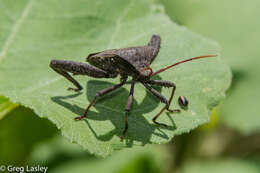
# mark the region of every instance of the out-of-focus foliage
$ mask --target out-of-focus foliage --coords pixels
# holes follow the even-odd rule
[[[32,111],[23,107],[19,107],[13,111],[8,114],[5,118],[0,121],[0,164],[21,164],[25,162],[25,159],[31,151],[34,145],[52,136],[56,133],[56,128],[49,122],[45,119],[41,119],[35,115]]]
[[[220,109],[221,121],[232,127],[237,129],[246,134],[256,131],[260,129],[260,110],[259,103],[260,91],[259,87],[260,79],[259,75],[260,57],[259,59],[260,51],[259,47],[260,43],[259,35],[260,25],[260,20],[258,20],[258,16],[260,16],[260,1],[256,0],[247,1],[239,0],[231,0],[227,1],[223,0],[184,0],[186,1],[178,0],[171,1],[165,0],[160,0],[165,6],[166,12],[173,19],[179,23],[193,30],[218,41],[221,45],[223,49],[223,54],[224,60],[230,64],[233,74],[232,86],[227,99],[222,105]]]
[[[90,152],[103,157],[108,156],[113,150],[132,146],[156,143],[165,143],[171,140],[173,136],[187,132],[208,121],[209,117],[209,111],[225,97],[225,92],[229,86],[231,75],[228,66],[220,60],[218,44],[177,25],[172,21],[155,5],[149,0],[130,0],[122,1],[114,0],[110,1],[102,0],[83,0],[77,1],[65,0],[61,2],[57,0],[22,0],[18,2],[1,0],[0,4],[5,6],[5,11],[0,12],[4,16],[1,20],[1,28],[6,34],[1,35],[0,40],[2,47],[0,58],[0,92],[12,100],[33,109],[41,117],[46,117],[54,123],[70,141],[78,143]],[[177,86],[176,96],[184,94],[190,101],[189,110],[177,114],[160,116],[159,121],[168,124],[170,128],[162,128],[153,124],[152,119],[162,108],[157,99],[145,91],[144,87],[137,84],[135,88],[135,94],[131,114],[129,118],[129,129],[125,140],[121,142],[119,137],[124,127],[124,108],[127,100],[129,85],[99,100],[88,114],[88,120],[77,122],[72,118],[83,114],[84,110],[97,91],[119,82],[119,79],[103,80],[82,76],[75,76],[84,88],[83,93],[74,93],[66,89],[72,85],[63,77],[53,71],[48,65],[53,58],[80,61],[84,61],[87,54],[113,48],[142,45],[146,45],[153,34],[159,34],[162,39],[161,51],[151,67],[155,70],[183,59],[201,55],[218,54],[219,57],[187,63],[170,71],[160,74],[160,78],[175,82]],[[168,98],[171,90],[164,89],[161,93]],[[178,107],[174,100],[172,107]],[[8,15],[14,10],[14,16]]]
[[[51,141],[48,141],[34,148],[34,150],[30,158],[30,165],[35,165],[39,164],[41,165],[48,166],[48,172],[52,173],[56,173],[60,172],[64,173],[69,172],[81,173],[82,172],[101,172],[112,173],[116,172],[121,173],[134,172],[139,173],[143,172],[156,173],[164,172],[168,167],[161,167],[169,156],[166,151],[165,148],[157,146],[149,147],[144,148],[138,147],[134,149],[125,149],[121,152],[117,152],[110,157],[105,159],[97,158],[89,154],[81,149],[78,145],[72,144],[65,140],[60,136],[58,136]]]
[[[71,143],[66,139],[59,134],[53,138],[44,142],[40,143],[34,147],[34,148],[28,159],[29,161],[29,165],[35,165],[39,164],[41,165],[48,166],[48,169],[51,170],[57,167],[59,167],[67,164],[73,161],[80,160],[84,159],[87,163],[88,162],[92,160],[97,160],[97,158],[93,156],[95,155],[91,155],[86,151],[82,150],[82,149],[83,148],[76,144]]]
[[[4,116],[17,107],[18,107],[18,104],[14,104],[9,101],[10,100],[2,96],[0,96],[0,118],[1,120]]]
[[[88,172],[97,172],[116,173],[114,172],[121,173],[126,173],[131,172],[140,173],[144,172],[155,173],[165,172],[165,168],[161,167],[163,157],[161,157],[166,155],[165,151],[159,149],[155,147],[137,148],[132,149],[124,149],[123,151],[115,153],[110,157],[106,159],[92,160],[88,159],[75,160],[70,162],[66,164],[51,170],[50,173],[68,173],[73,172],[77,173]]]
[[[183,169],[182,173],[259,173],[260,171],[259,161],[243,160],[242,160],[230,158],[228,159],[222,159],[206,160],[202,160],[190,161],[185,164]]]

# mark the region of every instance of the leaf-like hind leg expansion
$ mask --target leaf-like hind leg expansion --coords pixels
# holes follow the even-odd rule
[[[98,97],[102,96],[111,92],[119,88],[125,84],[127,80],[127,77],[124,77],[122,81],[122,82],[119,83],[119,84],[111,86],[111,87],[103,89],[103,90],[97,92],[95,96],[90,103],[86,109],[83,115],[75,118],[75,120],[81,120],[86,117],[87,114],[90,108],[94,103]]]
[[[68,90],[80,91],[82,88],[80,84],[67,72],[69,72],[73,74],[82,75],[86,75],[97,78],[105,78],[109,77],[108,73],[98,68],[88,64],[79,62],[72,61],[58,60],[52,60],[50,64],[50,67],[55,71],[73,83],[76,87],[77,88],[68,88]]]
[[[162,102],[166,104],[160,112],[152,119],[155,124],[160,125],[167,127],[167,125],[162,123],[160,123],[156,121],[157,119],[166,109],[171,112],[178,112],[181,110],[173,110],[169,109],[169,107],[173,98],[176,86],[172,83],[167,81],[157,80],[151,80],[147,83],[154,85],[156,85],[168,87],[173,87],[170,99],[169,100],[169,101],[162,95],[157,91],[154,89],[149,85],[145,83],[142,84],[154,95]]]
[[[128,101],[126,105],[125,112],[125,127],[123,132],[121,136],[120,137],[122,141],[123,139],[124,138],[126,133],[128,129],[128,115],[130,111],[133,100],[134,89],[135,81],[133,78],[132,82],[130,92],[128,99]]]

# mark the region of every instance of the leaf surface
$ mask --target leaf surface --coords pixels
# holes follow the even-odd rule
[[[227,98],[220,107],[220,115],[221,121],[245,134],[249,134],[260,129],[260,118],[259,114],[260,110],[259,103],[260,91],[259,86],[260,80],[259,75],[260,71],[260,60],[259,56],[260,52],[259,46],[260,42],[259,38],[260,22],[257,18],[260,14],[259,8],[260,1],[254,0],[249,3],[241,0],[237,1],[236,0],[226,1],[222,0],[218,1],[209,1],[205,0],[195,1],[191,0],[185,1],[172,1],[160,0],[165,5],[167,14],[169,15],[179,23],[205,35],[218,41],[223,48],[223,58],[231,67],[233,75],[233,79],[231,88]],[[226,6],[223,8],[223,3]]]
[[[5,116],[6,115],[11,111],[17,107],[18,107],[18,104],[14,104],[9,101],[10,100],[2,96],[0,96],[0,119],[4,118]]]
[[[129,93],[130,84],[98,100],[91,109],[86,120],[77,122],[72,119],[82,114],[96,92],[119,82],[119,79],[96,79],[85,76],[74,76],[84,88],[83,92],[78,94],[67,90],[72,84],[49,68],[49,64],[52,59],[74,60],[83,62],[88,54],[112,48],[120,48],[147,44],[153,34],[159,34],[163,40],[159,54],[151,66],[155,71],[168,65],[184,59],[196,56],[210,54],[219,54],[219,48],[218,44],[175,24],[156,6],[148,0],[132,0],[122,1],[118,0],[106,1],[101,0],[93,1],[87,0],[73,1],[65,0],[61,2],[57,0],[22,0],[17,4],[1,0],[0,4],[6,5],[6,17],[1,20],[1,30],[10,34],[1,36],[0,42],[2,46],[0,60],[0,92],[15,102],[31,108],[41,117],[47,118],[55,124],[70,141],[78,143],[90,152],[104,157],[112,153],[116,149],[155,143],[165,143],[169,141],[176,135],[188,132],[209,120],[209,111],[223,99],[230,82],[230,72],[228,66],[221,61],[220,56],[212,58],[184,64],[160,74],[156,79],[162,79],[174,82],[177,86],[176,96],[171,106],[177,108],[177,96],[185,95],[190,102],[189,109],[178,114],[163,114],[158,121],[168,124],[170,128],[164,128],[154,125],[151,120],[164,107],[156,98],[145,90],[140,84],[136,84],[134,99],[129,119],[129,128],[125,140],[121,143],[119,137],[124,129],[124,109]],[[9,19],[7,14],[13,8],[17,10],[14,14],[21,14],[13,20]],[[154,87],[166,97],[169,98],[171,89],[163,89]]]

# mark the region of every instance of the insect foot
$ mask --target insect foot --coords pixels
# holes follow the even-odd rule
[[[72,88],[70,87],[66,90],[78,92],[82,90],[81,88]]]
[[[120,138],[120,139],[122,142],[125,137],[125,135],[121,135]]]
[[[180,113],[182,111],[179,109],[172,109],[174,110],[170,109],[166,109],[171,113]]]
[[[81,120],[87,117],[84,115],[83,116],[79,116],[74,118],[74,120],[79,121],[77,120]]]
[[[168,128],[168,125],[164,124],[165,123],[160,123],[156,121],[156,118],[153,118],[152,121],[156,124],[160,126],[165,126],[163,127]]]

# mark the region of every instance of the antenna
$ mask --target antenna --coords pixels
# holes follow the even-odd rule
[[[190,61],[198,59],[207,58],[211,57],[215,57],[218,55],[205,55],[203,56],[199,56],[187,59],[176,63],[161,69],[153,73],[152,73],[150,77],[151,77],[160,73],[177,65]]]

